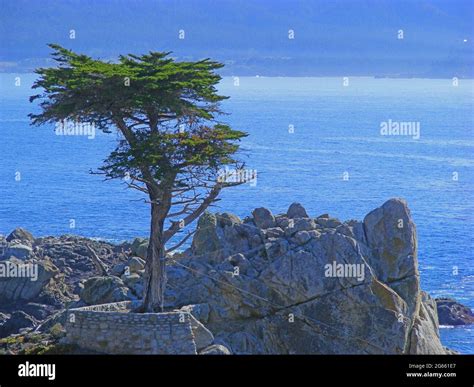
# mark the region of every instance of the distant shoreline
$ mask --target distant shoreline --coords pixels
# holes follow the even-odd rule
[[[388,79],[393,80],[452,80],[454,76],[460,80],[474,80],[474,77],[466,77],[454,74],[453,77],[425,77],[416,75],[410,76],[405,75],[397,76],[368,75],[353,75],[349,74],[335,75],[274,75],[252,74],[240,74],[221,74],[223,79],[236,77],[245,78],[317,78],[340,79],[345,77],[353,79],[356,78],[364,78],[386,80]],[[21,74],[24,75],[35,75],[35,73],[31,71],[2,71],[0,68],[0,74],[13,75]]]

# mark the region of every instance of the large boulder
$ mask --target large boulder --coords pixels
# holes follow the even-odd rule
[[[34,236],[31,233],[26,230],[22,228],[17,228],[14,230],[7,236],[6,241],[10,242],[16,240],[30,244],[34,244],[35,240]]]
[[[22,311],[14,311],[11,315],[9,319],[4,322],[0,327],[0,337],[5,337],[14,334],[19,333],[20,329],[27,328],[32,328],[37,326],[37,321],[32,317]]]
[[[192,330],[197,351],[199,351],[209,346],[213,343],[214,339],[213,335],[201,322],[197,320],[194,316],[190,315],[191,325]]]
[[[262,243],[259,229],[252,223],[243,223],[237,216],[226,213],[219,213],[213,214],[206,211],[199,219],[196,231],[192,243],[190,251],[195,257],[201,257],[201,260],[216,263],[221,262],[234,253],[246,250]]]
[[[420,300],[418,296],[420,292],[420,286],[417,255],[417,238],[416,229],[406,202],[401,199],[391,199],[378,208],[369,213],[364,219],[364,225],[367,242],[372,253],[367,257],[371,266],[380,280],[393,288],[408,305],[408,318],[413,317],[418,311]]]
[[[146,259],[148,246],[148,241],[147,239],[139,238],[135,238],[133,242],[132,241],[131,250],[132,254],[139,257],[143,259]]]
[[[291,204],[287,211],[287,217],[290,218],[307,218],[309,217],[306,211],[303,206],[299,203],[296,203],[296,202]]]
[[[19,243],[15,241],[7,246],[5,250],[3,256],[8,259],[9,258],[14,257],[20,259],[25,260],[33,256],[33,250],[30,246],[25,244]]]
[[[209,212],[205,212],[199,219],[197,226],[196,232],[194,236],[192,244],[192,248],[193,254],[197,255],[197,256],[216,251],[221,247],[219,242],[219,238],[216,232],[217,223],[217,219],[216,215]]]
[[[29,261],[21,261],[13,258],[8,260],[0,262],[0,301],[4,303],[11,303],[21,301],[27,301],[35,299],[54,276],[58,274],[58,268],[53,265],[51,261],[45,259],[40,261],[33,260]]]
[[[84,287],[80,295],[81,299],[88,305],[93,305],[124,301],[133,299],[133,296],[130,290],[119,277],[112,276],[108,276],[106,277],[93,277],[89,279],[84,283]]]
[[[438,318],[441,325],[446,325],[450,326],[474,324],[474,314],[470,308],[457,302],[458,301],[448,298],[439,298],[435,299],[437,307]]]

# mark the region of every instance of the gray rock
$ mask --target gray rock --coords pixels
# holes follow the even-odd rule
[[[32,256],[33,254],[33,250],[30,246],[23,244],[17,243],[13,243],[15,244],[10,244],[5,250],[4,257],[8,258],[13,257],[20,259],[25,260]]]
[[[242,274],[246,274],[251,265],[248,260],[247,260],[243,254],[239,253],[239,254],[232,255],[229,259],[230,264],[234,267],[239,267],[239,273]]]
[[[329,218],[319,217],[321,218],[317,218],[317,222],[321,227],[326,228],[336,228],[342,224],[337,218]]]
[[[237,216],[233,214],[229,213],[224,213],[220,214],[216,214],[216,218],[218,223],[220,227],[231,226],[233,225],[242,223],[241,219]]]
[[[278,238],[283,236],[284,234],[284,232],[282,228],[278,227],[272,227],[274,228],[270,228],[263,230],[262,229],[262,234],[267,238]]]
[[[182,307],[181,310],[191,314],[192,315],[199,321],[203,324],[206,324],[209,318],[209,314],[210,310],[209,305],[210,304],[204,303],[200,304],[188,305]]]
[[[123,274],[124,274],[125,270],[128,265],[124,263],[120,263],[113,266],[110,272],[111,275],[119,277]]]
[[[287,228],[290,224],[290,220],[288,217],[284,216],[278,216],[274,219],[276,219],[276,223],[279,228],[283,229]]]
[[[439,324],[444,325],[454,326],[461,325],[467,325],[474,324],[474,314],[469,307],[463,305],[452,299],[448,298],[436,298],[437,312],[439,320]]]
[[[197,351],[199,351],[211,345],[214,341],[214,337],[212,333],[200,322],[192,315],[190,315],[191,321],[191,326]]]
[[[145,262],[142,258],[138,257],[132,257],[128,262],[127,264],[129,268],[131,273],[136,273],[144,269],[145,267]]]
[[[379,279],[393,288],[405,301],[409,308],[408,312],[409,318],[413,317],[419,308],[420,300],[418,296],[420,292],[419,276],[417,254],[417,242],[416,227],[412,220],[410,212],[405,201],[401,199],[390,199],[379,208],[369,213],[364,219],[364,227],[368,245],[373,253],[369,257],[369,262]]]
[[[290,218],[309,218],[309,217],[306,211],[303,206],[299,203],[296,203],[296,202],[291,204],[287,212],[287,217]]]
[[[303,231],[308,231],[312,230],[316,228],[316,224],[315,223],[312,219],[306,218],[301,218],[294,220],[296,221],[291,220],[289,226],[284,230],[285,232],[285,236],[290,237],[292,236],[298,232]]]
[[[296,233],[293,238],[296,244],[301,245],[302,245],[308,242],[311,238],[311,236],[308,231],[300,231]]]
[[[261,207],[262,208],[256,208],[252,213],[254,221],[257,227],[264,229],[275,227],[276,223],[275,224],[275,219],[271,211],[265,208]]]
[[[216,337],[215,343],[223,344],[236,354],[364,354],[450,353],[441,345],[433,302],[419,290],[417,266],[416,232],[408,209],[403,201],[394,199],[367,215],[363,223],[355,221],[343,223],[326,215],[317,219],[324,227],[307,218],[289,219],[278,215],[277,222],[285,235],[271,234],[275,226],[267,210],[257,209],[254,213],[254,222],[265,239],[264,249],[251,250],[248,235],[225,232],[239,225],[226,224],[223,228],[214,222],[210,232],[221,247],[221,261],[215,262],[190,254],[180,259],[182,264],[195,267],[197,272],[179,271],[171,265],[168,270],[168,289],[165,297],[178,307],[184,304],[205,304],[210,306],[206,326]],[[249,265],[252,275],[232,275],[232,267],[243,262]],[[240,243],[228,243],[227,235],[234,241],[238,234]],[[342,265],[341,275],[336,273],[335,265]],[[398,229],[398,219],[404,220],[402,229]],[[241,224],[251,226],[252,221]]]
[[[84,288],[80,295],[81,298],[86,304],[91,305],[101,304],[128,300],[133,299],[132,295],[129,289],[120,278],[113,276],[106,277],[93,277],[87,280],[84,284]]]
[[[140,298],[143,296],[144,286],[142,277],[137,273],[133,273],[129,275],[124,274],[121,278],[126,286],[129,288],[135,297]]]
[[[27,301],[35,299],[55,275],[58,274],[58,270],[49,260],[37,261],[22,261],[14,259],[0,262],[6,268],[10,271],[12,267],[17,267],[19,273],[24,273],[24,276],[14,276],[0,277],[0,300],[6,303],[10,302]],[[28,272],[34,276],[36,271],[36,279],[32,276],[27,276]],[[25,269],[31,268],[29,272]]]
[[[22,228],[17,228],[14,230],[7,236],[6,241],[10,242],[16,240],[20,240],[18,241],[29,243],[27,244],[32,244],[36,241],[34,237],[31,233],[26,230]]]
[[[135,238],[131,246],[131,250],[132,254],[139,257],[143,259],[146,259],[148,246],[148,241],[147,239],[139,238]]]
[[[203,349],[199,354],[202,355],[231,355],[231,354],[230,350],[226,347],[220,344],[215,344],[210,346]]]
[[[446,350],[442,345],[440,341],[439,332],[438,318],[436,306],[436,302],[425,292],[421,292],[420,301],[420,308],[418,313],[415,318],[412,330],[410,336],[410,346],[408,352],[411,354],[446,354]]]
[[[45,320],[49,315],[54,312],[54,308],[52,306],[44,304],[30,302],[30,303],[27,304],[21,307],[22,312],[23,311],[34,318],[39,321]]]
[[[35,319],[22,311],[14,311],[9,319],[0,326],[0,337],[5,337],[14,334],[19,333],[20,329],[27,328],[31,328],[36,327],[37,323]]]
[[[193,254],[200,256],[209,252],[213,252],[220,249],[221,247],[218,236],[216,231],[217,221],[217,216],[209,212],[205,212],[199,219],[197,226],[196,232],[194,236],[192,244],[192,248]]]

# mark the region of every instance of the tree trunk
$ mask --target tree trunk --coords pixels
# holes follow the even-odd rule
[[[151,219],[150,236],[145,268],[144,282],[143,309],[144,312],[154,312],[163,311],[164,303],[164,294],[166,283],[165,253],[165,249],[163,236],[164,218],[161,213],[159,206],[152,201],[151,208]]]

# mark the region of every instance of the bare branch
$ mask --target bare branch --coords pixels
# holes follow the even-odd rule
[[[174,235],[184,226],[188,225],[198,218],[218,196],[223,186],[219,183],[215,185],[206,198],[204,198],[201,204],[194,211],[179,222],[173,221],[172,225],[169,229],[164,232],[164,241],[166,242]]]
[[[193,230],[195,231],[190,232],[178,243],[170,248],[166,250],[166,253],[168,253],[175,250],[180,247],[193,235],[194,235],[197,230]]]

